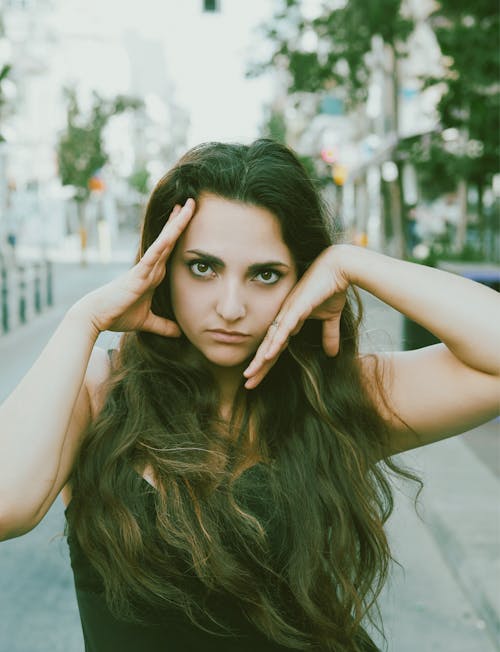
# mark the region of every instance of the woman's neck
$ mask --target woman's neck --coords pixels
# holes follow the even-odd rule
[[[237,367],[217,367],[214,371],[215,378],[219,388],[220,396],[220,403],[219,412],[221,416],[225,421],[229,422],[232,417],[235,399],[243,378],[242,373],[244,369],[244,364]]]

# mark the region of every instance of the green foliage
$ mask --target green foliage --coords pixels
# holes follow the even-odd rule
[[[371,40],[374,35],[380,35],[394,50],[397,56],[404,56],[404,43],[413,29],[413,21],[402,16],[400,10],[401,0],[349,0],[343,8],[328,9],[328,3],[324,3],[322,13],[313,20],[305,20],[299,0],[286,0],[275,14],[270,24],[264,28],[265,36],[274,44],[274,52],[269,61],[256,64],[249,70],[249,76],[257,76],[271,67],[285,68],[290,76],[289,92],[318,92],[336,86],[341,87],[348,106],[355,106],[366,99],[369,74],[366,55],[371,50]],[[305,50],[301,45],[302,37],[312,31],[319,41],[313,52]]]
[[[465,152],[458,158],[456,153],[446,154],[450,158],[455,158],[456,173],[471,182],[482,185],[490,182],[491,176],[497,172],[500,158],[500,98],[498,81],[500,77],[500,61],[499,38],[500,16],[497,0],[482,0],[472,3],[461,0],[441,0],[439,6],[431,17],[431,23],[448,67],[445,77],[446,89],[437,106],[442,129],[457,128],[468,140],[478,141],[481,154],[470,155]],[[432,78],[427,80],[427,86],[444,80]]]
[[[470,243],[466,243],[459,253],[454,251],[449,248],[443,248],[438,245],[434,245],[433,249],[435,258],[441,261],[460,262],[486,262],[490,259],[485,252],[477,245]]]
[[[480,189],[490,183],[492,175],[497,172],[500,158],[500,98],[498,82],[500,75],[499,32],[499,13],[496,1],[482,0],[472,4],[463,0],[441,0],[430,19],[447,67],[443,77],[430,77],[425,80],[426,87],[445,83],[445,90],[437,106],[441,131],[452,128],[458,130],[457,137],[453,143],[443,138],[441,133],[430,134],[400,143],[398,150],[399,158],[411,160],[417,168],[422,194],[427,199],[434,199],[441,194],[455,190],[458,179],[465,179]]]
[[[4,64],[0,71],[0,118],[2,113],[2,108],[7,104],[7,100],[2,90],[2,82],[9,76],[11,69],[11,64]],[[0,143],[6,141],[0,130]]]
[[[270,138],[282,144],[286,144],[286,121],[283,112],[267,106],[265,113],[264,121],[260,128],[261,136],[266,138]]]
[[[441,133],[427,134],[423,137],[419,135],[399,142],[395,152],[396,159],[400,161],[409,161],[415,166],[419,182],[419,189],[422,198],[429,201],[435,200],[442,195],[456,190],[456,179],[463,167],[461,158],[451,156],[444,148]]]
[[[58,158],[59,174],[63,185],[72,185],[75,189],[75,201],[83,202],[90,196],[89,181],[96,172],[105,165],[108,160],[108,156],[103,147],[103,131],[108,122],[113,116],[128,110],[136,110],[142,106],[142,101],[121,95],[112,100],[105,100],[97,93],[93,92],[93,103],[89,116],[83,115],[79,105],[75,88],[66,88],[64,92],[67,103],[67,128],[61,135],[58,145]]]
[[[6,101],[6,99],[3,93],[2,94],[1,83],[6,79],[7,79],[10,73],[12,68],[11,64],[4,64],[1,69],[0,72],[0,109]]]
[[[139,167],[132,173],[128,179],[129,185],[141,195],[147,195],[149,192],[150,174],[145,167]]]
[[[287,144],[286,130],[286,121],[283,112],[271,107],[267,107],[264,121],[260,129],[260,135],[266,138],[270,138],[285,145]],[[310,179],[314,182],[316,186],[320,188],[330,182],[330,177],[318,171],[317,167],[313,158],[309,156],[299,156],[298,157],[305,169]]]

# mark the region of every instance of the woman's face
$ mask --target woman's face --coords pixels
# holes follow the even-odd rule
[[[198,200],[195,214],[179,240],[172,255],[170,282],[173,309],[177,323],[187,338],[213,364],[224,367],[241,365],[255,352],[285,298],[297,281],[296,267],[290,251],[283,240],[278,219],[267,209],[224,199],[211,194],[202,194]]]

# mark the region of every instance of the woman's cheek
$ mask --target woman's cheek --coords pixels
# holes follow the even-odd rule
[[[174,305],[174,311],[177,319],[181,327],[191,327],[197,324],[198,326],[205,322],[207,317],[207,309],[206,305],[207,297],[200,292],[188,291],[178,293]]]
[[[258,311],[260,315],[260,319],[264,335],[280,309],[288,293],[282,291],[272,296],[267,296],[260,300]]]

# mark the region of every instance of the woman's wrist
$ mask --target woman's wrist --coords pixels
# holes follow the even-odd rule
[[[339,244],[330,246],[328,257],[333,272],[345,280],[346,285],[355,285],[363,288],[363,274],[366,270],[370,260],[374,256],[379,256],[376,253],[356,245],[344,244]]]
[[[78,301],[68,309],[64,317],[64,320],[70,323],[77,325],[87,336],[95,341],[98,337],[101,331],[97,326],[94,321],[91,314],[81,302],[82,301]]]

